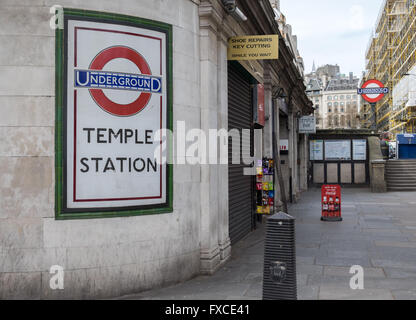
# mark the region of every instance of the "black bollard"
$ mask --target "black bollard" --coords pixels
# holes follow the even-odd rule
[[[295,228],[295,219],[287,214],[281,212],[272,216],[267,220],[264,259],[263,286],[263,300],[297,300],[296,253]]]

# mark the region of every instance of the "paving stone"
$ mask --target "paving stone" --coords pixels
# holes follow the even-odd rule
[[[297,260],[296,258],[297,264],[298,265],[304,264],[311,265],[315,264],[315,257],[311,256],[313,257],[304,257],[297,255]]]
[[[371,262],[374,267],[383,267],[402,268],[406,269],[407,268],[411,268],[415,266],[415,262],[409,261],[399,261],[395,260],[379,259],[371,259]]]
[[[263,291],[262,283],[260,282],[258,283],[252,284],[244,294],[245,297],[253,298],[257,298],[261,299],[262,297],[262,289]]]
[[[410,242],[402,241],[404,242],[396,241],[375,241],[375,246],[384,247],[403,248],[416,248],[416,242]]]
[[[388,278],[384,279],[365,279],[364,281],[364,285],[366,289],[380,289],[399,290],[411,290],[416,288],[416,278],[410,279],[408,278],[404,279],[397,279]]]
[[[350,267],[356,265],[358,265],[364,267],[369,267],[371,266],[370,259],[368,258],[346,258],[324,257],[317,257],[316,259],[316,263],[317,265],[326,266],[341,266]]]
[[[300,288],[306,286],[307,284],[308,279],[309,275],[305,274],[297,274],[297,287]]]
[[[343,276],[350,277],[354,276],[350,273],[350,268],[348,267],[343,267],[325,266],[324,269],[324,275],[327,276]],[[382,268],[364,268],[364,277],[367,278],[386,278],[386,274]]]
[[[310,286],[332,285],[342,288],[345,287],[345,288],[349,288],[350,278],[351,280],[352,274],[350,277],[349,275],[339,276],[317,275],[310,275],[308,278],[307,285]]]
[[[393,290],[392,293],[395,299],[398,300],[416,300],[416,290]]]
[[[309,286],[305,286],[298,288],[298,293],[297,291],[298,296],[298,300],[318,300],[319,288],[319,286],[313,286],[307,285]]]
[[[398,268],[384,267],[383,269],[386,274],[388,278],[411,278],[416,279],[416,266],[413,267],[415,268]]]
[[[312,275],[315,274],[323,274],[323,266],[313,265],[297,265],[297,273],[300,274]]]
[[[324,223],[320,221],[320,189],[312,189],[302,195],[300,202],[289,206],[289,213],[296,218],[297,287],[299,300],[367,300],[416,299],[416,218],[414,207],[407,205],[414,199],[415,193],[398,193],[374,194],[368,189],[343,189],[344,221],[340,223]],[[262,296],[264,237],[265,229],[264,224],[232,248],[233,258],[213,276],[198,277],[185,283],[167,288],[155,290],[126,298],[147,299],[178,299],[183,300],[192,299],[219,300],[223,299],[236,300],[260,300]],[[352,290],[349,285],[352,276],[349,272],[352,265],[361,265],[364,269],[364,290]]]
[[[385,289],[377,289],[353,290],[349,288],[342,288],[335,286],[329,286],[325,285],[320,287],[319,294],[319,299],[326,300],[393,300],[394,298],[392,294],[389,290]]]

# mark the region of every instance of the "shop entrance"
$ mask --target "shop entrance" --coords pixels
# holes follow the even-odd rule
[[[240,240],[254,229],[254,200],[255,188],[254,190],[255,179],[251,176],[244,176],[244,168],[251,167],[243,164],[232,164],[232,141],[230,137],[229,145],[229,233],[232,245]],[[252,82],[251,76],[243,68],[239,63],[233,62],[229,62],[228,67],[228,124],[229,130],[236,129],[240,130],[240,136],[242,129],[249,129],[253,131]],[[251,142],[249,148],[242,148],[240,144],[240,155],[251,153],[247,156],[253,155],[253,147]]]

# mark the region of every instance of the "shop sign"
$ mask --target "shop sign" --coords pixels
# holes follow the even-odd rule
[[[65,49],[62,56],[63,73],[62,146],[62,202],[56,214],[62,217],[88,212],[92,214],[98,212],[112,216],[167,212],[171,212],[171,170],[169,165],[161,163],[163,148],[168,148],[157,135],[160,130],[171,127],[171,101],[170,97],[171,53],[171,26],[163,24],[156,28],[153,23],[141,19],[134,24],[134,19],[127,24],[121,16],[119,22],[117,15],[102,14],[102,20],[95,14],[88,18],[88,11],[76,12],[70,10],[65,12],[65,28],[60,39]]]
[[[278,59],[279,47],[279,35],[257,35],[255,36],[245,36],[233,37],[229,39],[228,48],[228,60],[238,60],[242,61],[249,60],[265,60]]]
[[[304,116],[300,118],[299,119],[299,133],[304,134],[312,134],[316,133],[316,118],[313,116]]]

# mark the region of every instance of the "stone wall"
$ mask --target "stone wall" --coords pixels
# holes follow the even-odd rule
[[[2,0],[0,6],[0,104],[2,111],[0,124],[0,299],[19,298],[96,298],[122,295],[181,281],[192,277],[200,271],[200,193],[201,170],[199,166],[174,166],[174,212],[170,214],[149,216],[88,220],[56,221],[54,217],[54,153],[55,93],[55,32],[50,27],[50,7],[58,3],[64,7],[126,14],[173,24],[174,112],[174,123],[179,120],[185,120],[188,127],[200,127],[200,65],[198,1],[176,0],[174,7],[169,0],[90,0],[86,1],[74,0]],[[49,284],[51,276],[48,271],[52,265],[60,265],[65,269],[64,290],[51,290]]]

